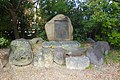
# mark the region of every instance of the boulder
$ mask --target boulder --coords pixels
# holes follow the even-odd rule
[[[34,38],[30,40],[29,41],[31,45],[34,45],[40,43],[41,44],[44,40],[41,38]]]
[[[104,41],[98,41],[94,43],[93,48],[100,48],[102,52],[102,54],[108,54],[109,50],[110,52],[110,47],[108,42]]]
[[[33,60],[33,66],[38,67],[36,68],[43,67],[45,66],[44,61],[42,50],[43,49],[41,44],[36,44],[33,48],[34,57]]]
[[[4,66],[5,68],[5,66],[8,62],[9,55],[7,51],[6,53],[6,49],[5,51],[3,50],[1,51],[0,52],[0,68],[1,70]]]
[[[31,43],[32,49],[34,54],[41,52],[42,46],[42,44],[44,40],[41,38],[34,38],[30,40],[29,39],[30,45]]]
[[[61,47],[61,44],[57,41],[46,41],[42,43],[42,47],[47,48],[54,48]]]
[[[55,48],[53,51],[54,58],[54,62],[60,65],[64,65],[65,63],[65,53],[64,49],[60,48]]]
[[[10,64],[21,66],[30,64],[31,63],[33,59],[33,55],[32,51],[31,46],[28,40],[22,39],[15,39],[17,40],[13,40],[10,45],[9,61]]]
[[[73,33],[72,35],[73,31],[73,25],[72,27],[71,21],[68,17],[63,15],[64,14],[59,14],[57,15],[48,22],[47,22],[45,26],[45,30],[47,34],[48,40],[52,41],[56,41],[56,40],[60,41],[65,40],[73,40]]]
[[[93,46],[87,50],[86,55],[88,57],[89,57],[91,63],[95,64],[96,65],[102,65],[104,62],[104,56],[106,53],[107,55],[110,49],[110,47],[108,43],[104,41],[97,41],[99,42],[95,42]]]
[[[94,50],[96,49],[90,48],[87,50],[86,56],[89,57],[91,63],[95,65],[102,65],[104,62],[104,55],[102,54],[100,49]]]
[[[66,50],[69,52],[65,53],[69,56],[80,56],[86,53],[86,49],[84,48],[75,47],[71,47]]]
[[[44,67],[45,65],[44,58],[42,54],[43,53],[36,53],[35,55],[34,53],[33,65],[34,66],[39,68],[40,67]]]
[[[41,54],[42,56],[42,44],[36,44],[33,46],[32,47],[33,54]]]
[[[91,38],[87,38],[87,41],[85,42],[90,43],[95,43],[95,41]]]
[[[50,48],[43,48],[42,50],[43,60],[44,58],[45,67],[50,67],[53,63],[53,56],[52,49]]]
[[[77,57],[73,57],[71,56],[66,58],[66,67],[69,69],[77,69],[82,70],[86,69],[89,65],[90,63],[89,58],[84,55]]]
[[[80,47],[80,43],[76,41],[61,41],[60,43],[62,44],[62,48],[69,51],[69,48],[74,48],[72,47],[76,48]]]

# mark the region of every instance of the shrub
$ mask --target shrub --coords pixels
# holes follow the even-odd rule
[[[0,48],[6,48],[9,44],[10,43],[9,40],[3,37],[1,37],[0,40]]]

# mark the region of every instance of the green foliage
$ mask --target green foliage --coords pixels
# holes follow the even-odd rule
[[[9,40],[3,37],[1,37],[0,40],[0,48],[4,48],[8,46],[10,42],[9,41]]]
[[[111,44],[115,46],[120,46],[119,44],[120,42],[120,15],[119,17],[120,13],[119,14],[120,10],[120,3],[110,0],[97,0],[95,1],[89,0],[87,4],[86,5],[87,9],[83,12],[84,16],[88,16],[86,17],[88,18],[83,21],[82,22],[82,23],[84,26],[85,27],[88,29],[88,33],[92,33],[92,36],[95,36],[95,39],[98,40],[103,40],[107,41]]]
[[[34,21],[37,22],[38,25],[36,26],[38,26],[36,30],[37,30],[36,36],[38,37],[42,37],[44,40],[48,40],[47,39],[44,27],[46,22],[47,22],[56,15],[58,14],[62,14],[66,15],[70,12],[73,7],[71,6],[75,5],[71,2],[73,1],[63,0],[44,0],[46,1],[42,0],[39,0],[37,3],[39,4],[39,8],[37,8],[36,12],[37,18],[41,17],[40,18],[40,19],[41,20],[37,19]]]
[[[104,63],[107,64],[111,62],[111,61],[115,63],[119,63],[120,61],[120,51],[118,50],[111,50],[109,54],[108,52],[108,55],[105,55],[105,58]]]
[[[108,40],[112,45],[120,47],[120,43],[119,45],[120,41],[120,32],[116,31],[112,31],[110,35],[109,33],[108,36],[109,40]]]
[[[78,0],[79,5],[78,6],[77,8],[76,6],[75,4],[74,6],[74,1],[72,7],[76,7],[76,8],[74,8],[66,15],[70,17],[74,30],[73,33],[73,39],[78,41],[81,42],[85,41],[87,38],[87,33],[88,29],[85,27],[83,23],[84,19],[84,13],[83,15],[84,5],[83,7],[84,3],[82,3]]]
[[[48,21],[49,20],[56,15],[59,14],[69,15],[69,12],[70,14],[72,10],[75,5],[75,1],[63,0],[39,0],[38,4],[40,5],[38,9],[37,10],[37,15],[41,17],[43,18],[41,19],[44,19]]]
[[[45,30],[39,30],[36,37],[40,37],[44,40],[47,40],[47,36]]]
[[[46,40],[48,40],[47,39],[44,27],[46,22],[47,22],[53,17],[58,14],[63,14],[71,18],[72,24],[74,28],[73,36],[74,38],[73,39],[78,41],[80,42],[84,41],[89,37],[90,37],[96,40],[103,40],[107,41],[112,45],[119,47],[120,45],[120,12],[120,4],[118,1],[114,0],[86,0],[86,2],[80,2],[80,0],[39,0],[35,1],[29,0],[3,0],[1,1],[0,2],[0,31],[2,35],[6,35],[5,32],[5,31],[10,32],[7,34],[11,34],[11,31],[13,34],[13,29],[12,20],[13,18],[11,17],[9,9],[10,9],[9,4],[12,4],[14,10],[12,10],[16,13],[17,19],[17,24],[19,29],[17,29],[19,33],[20,37],[27,38],[27,35],[25,35],[30,33],[25,33],[25,31],[29,32],[33,30],[31,29],[35,29],[35,33],[33,37],[41,37]],[[36,5],[36,4],[40,6],[39,7],[37,6]],[[77,7],[76,5],[77,2]]]

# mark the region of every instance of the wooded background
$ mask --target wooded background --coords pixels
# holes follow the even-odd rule
[[[22,38],[30,39],[36,37],[41,37],[45,40],[47,40],[47,39],[44,27],[46,22],[50,20],[53,17],[58,14],[63,14],[67,16],[71,19],[74,29],[73,35],[75,40],[82,42],[87,40],[87,38],[91,38],[96,41],[98,40],[102,40],[107,41],[113,46],[120,47],[120,1],[118,0],[87,0],[83,1],[75,0],[0,0],[0,46],[7,46],[11,40],[15,39]]]

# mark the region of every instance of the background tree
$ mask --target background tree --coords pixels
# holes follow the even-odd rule
[[[35,25],[33,25],[37,27],[37,31],[36,35],[40,37],[41,37],[46,40],[47,36],[46,38],[46,35],[44,27],[46,22],[47,22],[56,15],[58,14],[62,14],[67,15],[70,13],[71,13],[72,10],[75,5],[75,4],[74,0],[73,1],[65,0],[39,0],[36,2],[38,3],[36,4],[40,6],[36,6],[36,21],[35,19],[36,24]]]
[[[120,46],[119,44],[120,42],[120,12],[119,14],[120,10],[120,3],[117,2],[112,0],[96,0],[94,1],[90,0],[86,3],[85,7],[86,5],[87,9],[85,9],[83,13],[86,18],[86,19],[82,21],[82,23],[84,26],[85,27],[89,30],[88,32],[88,36],[91,37],[96,40],[103,40],[107,41],[116,46]]]
[[[70,17],[71,20],[74,28],[73,37],[74,35],[74,40],[80,41],[84,41],[89,37],[97,41],[98,40],[103,40],[107,41],[115,46],[120,46],[120,45],[118,45],[120,42],[120,5],[119,0],[86,0],[83,2],[82,2],[79,0],[1,0],[0,3],[0,28],[1,34],[0,36],[5,36],[7,35],[10,39],[12,36],[12,39],[21,38],[26,38],[41,37],[46,40],[47,39],[44,27],[46,22],[47,22],[53,17],[58,14],[63,14],[69,17]]]
[[[2,0],[1,2],[0,0],[1,15],[0,14],[1,21],[2,21],[0,26],[2,30],[8,32],[6,33],[11,34],[13,32],[14,33],[14,37],[15,39],[20,38],[20,36],[19,32],[21,32],[20,29],[21,28],[23,27],[24,29],[26,26],[21,24],[23,23],[21,22],[23,18],[24,14],[24,10],[25,10],[32,7],[32,5],[29,1],[25,0]],[[5,23],[7,24],[4,24],[4,21],[8,21],[6,22]],[[8,30],[9,28],[10,32]],[[3,30],[4,29],[6,30]]]

